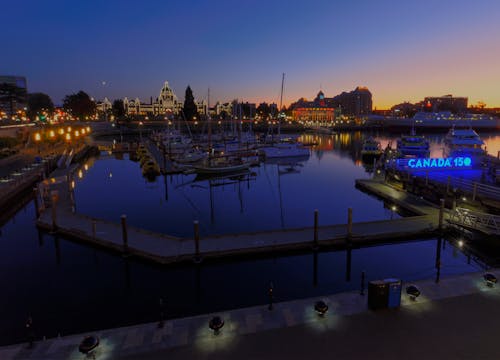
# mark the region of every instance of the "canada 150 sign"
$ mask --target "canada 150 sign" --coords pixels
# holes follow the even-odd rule
[[[408,160],[407,165],[409,168],[416,169],[448,169],[463,168],[467,168],[471,167],[472,163],[472,159],[469,157],[452,157],[448,158],[422,158],[412,159]]]

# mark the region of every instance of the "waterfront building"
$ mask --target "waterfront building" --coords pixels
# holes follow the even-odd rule
[[[372,95],[368,88],[363,86],[357,86],[356,89],[350,92],[344,92],[336,96],[330,101],[334,107],[340,108],[342,114],[350,116],[356,116],[356,117],[369,115],[372,111]]]
[[[455,97],[450,94],[438,97],[425,97],[423,104],[423,110],[430,112],[450,111],[454,113],[463,113],[467,112],[468,101],[468,97]]]
[[[232,114],[233,104],[232,102],[228,102],[224,103],[217,102],[215,105],[215,115],[220,116],[222,113],[222,115],[226,114],[226,116]]]
[[[0,113],[11,116],[20,112],[25,113],[27,106],[27,82],[25,77],[21,76],[0,76]]]
[[[155,98],[151,97],[149,102],[143,102],[137,97],[134,99],[130,99],[126,96],[123,100],[126,115],[155,116],[160,116],[177,115],[182,112],[183,102],[179,101],[173,90],[170,87],[168,81],[166,81],[160,91],[159,96]],[[110,101],[105,97],[104,100],[96,103],[98,112],[104,112],[111,109],[112,105]],[[197,110],[200,115],[206,115],[208,105],[206,100],[196,101]]]
[[[302,98],[297,101],[290,106],[292,109],[292,119],[295,121],[303,121],[326,122],[333,122],[335,119],[335,108],[330,100],[332,99],[327,99],[322,91],[319,91],[316,97],[313,101],[307,101],[306,99]]]

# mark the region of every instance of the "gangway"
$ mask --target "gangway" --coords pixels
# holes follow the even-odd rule
[[[457,207],[454,211],[451,212],[448,221],[452,224],[462,227],[467,228],[481,232],[490,235],[500,235],[500,216],[474,211],[464,208]]]

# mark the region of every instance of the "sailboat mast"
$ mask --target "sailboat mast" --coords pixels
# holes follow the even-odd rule
[[[210,154],[212,149],[211,136],[211,128],[210,109],[210,88],[208,88],[207,105],[207,110],[206,108],[207,113],[208,131],[208,144],[209,156]]]
[[[280,114],[282,107],[283,94],[284,86],[285,73],[283,73],[282,76],[281,92],[280,97],[280,106],[278,110],[278,137],[280,134]]]

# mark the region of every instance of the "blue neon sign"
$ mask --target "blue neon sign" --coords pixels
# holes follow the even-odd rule
[[[426,158],[410,159],[407,164],[409,168],[416,169],[434,169],[440,168],[445,169],[462,168],[466,168],[472,166],[472,159],[469,157],[452,157],[448,158]]]

